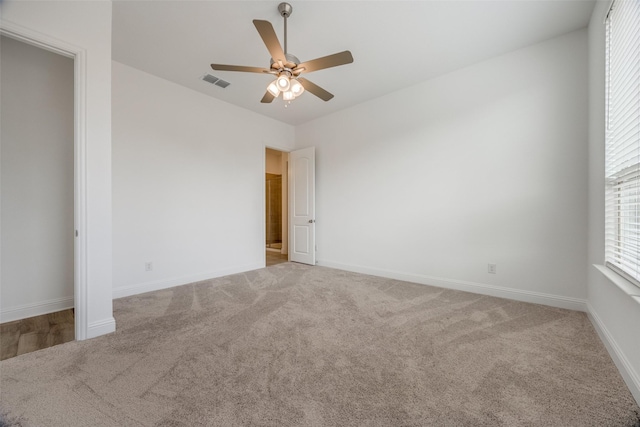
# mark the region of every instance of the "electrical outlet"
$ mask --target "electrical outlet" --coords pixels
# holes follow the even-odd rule
[[[152,271],[153,269],[153,263],[151,262],[145,262],[145,271]]]
[[[497,273],[496,268],[496,264],[488,264],[488,273],[495,274]]]

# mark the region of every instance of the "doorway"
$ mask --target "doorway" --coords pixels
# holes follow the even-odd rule
[[[270,148],[265,148],[265,237],[266,265],[269,266],[288,261],[288,176],[287,171],[288,157],[288,153]]]
[[[1,280],[2,304],[0,308],[2,328],[2,351],[14,351],[18,354],[73,340],[75,336],[74,300],[75,286],[75,94],[75,59],[2,34],[1,39],[2,88],[1,183],[2,188],[1,215],[2,276]]]
[[[266,204],[265,208],[266,222],[266,249],[277,250],[279,253],[282,248],[282,174],[276,174],[266,173],[265,188],[265,200]]]

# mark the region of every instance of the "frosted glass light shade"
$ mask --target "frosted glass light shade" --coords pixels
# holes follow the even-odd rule
[[[291,89],[290,89],[293,93],[295,97],[301,95],[304,91],[305,90],[302,84],[296,80],[292,80],[291,83]]]
[[[282,74],[277,78],[276,83],[277,85],[279,90],[285,92],[283,91],[288,91],[290,87],[290,82],[288,76]]]
[[[283,98],[285,101],[289,101],[294,99],[295,97],[294,93],[291,91],[286,91],[284,92],[283,93]]]
[[[276,81],[272,82],[268,85],[267,90],[275,97],[277,97],[279,95],[280,91],[276,83]]]

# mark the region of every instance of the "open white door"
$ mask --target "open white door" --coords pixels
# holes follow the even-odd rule
[[[289,210],[289,252],[291,261],[312,265],[315,265],[315,147],[289,152]]]

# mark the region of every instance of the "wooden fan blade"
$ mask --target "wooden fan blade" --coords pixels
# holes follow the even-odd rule
[[[262,99],[261,98],[261,103],[270,103],[276,98],[268,91],[266,91],[266,92]]]
[[[306,73],[313,71],[320,70],[337,66],[348,64],[353,62],[353,57],[350,51],[345,51],[338,53],[319,58],[302,63],[298,65],[295,69],[304,68],[303,72]]]
[[[211,68],[215,70],[232,71],[248,72],[257,73],[268,73],[271,71],[265,68],[246,66],[227,65],[221,64],[211,64]]]
[[[304,78],[298,78],[298,83],[299,81],[306,90],[320,98],[325,101],[328,101],[334,97],[334,95],[308,80]]]
[[[259,20],[252,20],[255,26],[267,48],[274,62],[286,62],[285,54],[277,37],[272,25],[269,21]]]

